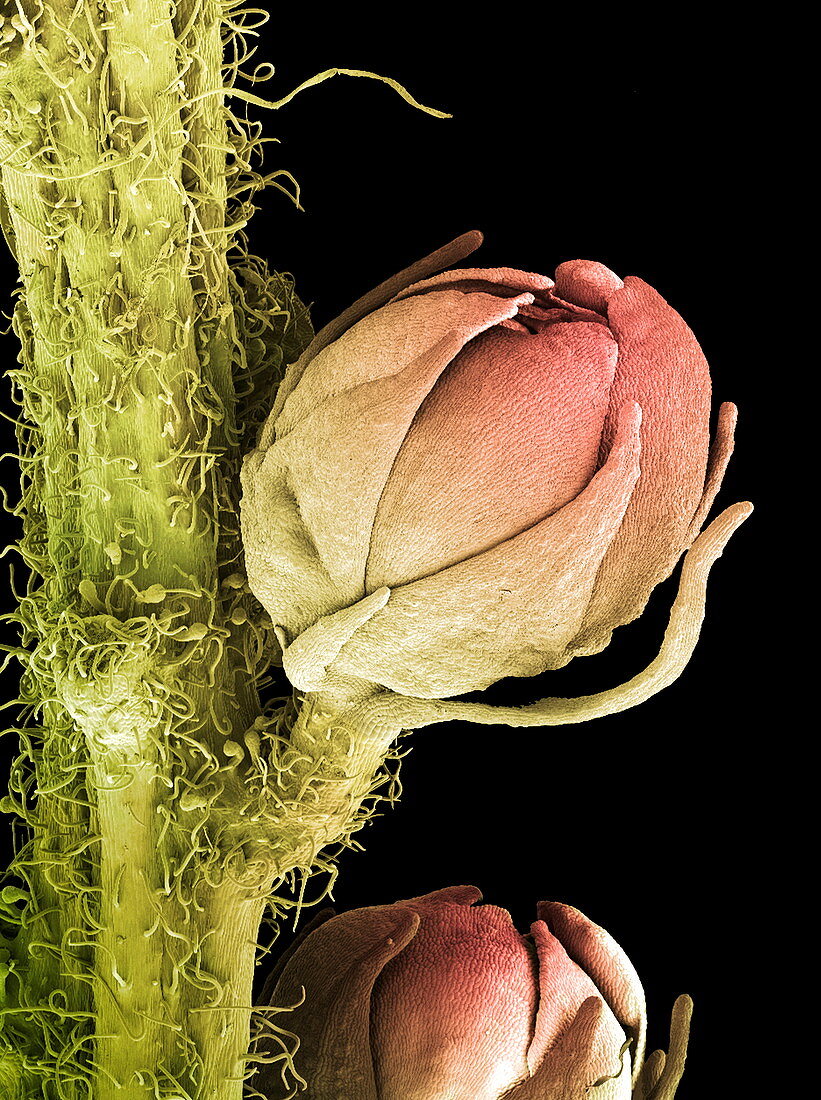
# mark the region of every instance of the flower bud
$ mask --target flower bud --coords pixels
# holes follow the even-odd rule
[[[583,1097],[593,1100],[629,1100],[641,1076],[646,1030],[645,1000],[641,984],[628,957],[607,933],[570,905],[542,902],[529,936],[518,934],[507,911],[488,905],[474,905],[482,896],[474,887],[452,887],[417,898],[329,917],[306,934],[266,983],[261,1001],[279,1007],[296,1005],[277,1022],[300,1040],[293,1061],[313,1100],[539,1100]],[[252,1084],[271,1100],[291,1095],[281,1067],[272,1064],[258,1072]]]
[[[735,407],[723,405],[713,452],[709,457],[710,378],[706,360],[691,330],[655,290],[633,275],[623,280],[598,262],[577,260],[561,264],[553,278],[506,268],[438,270],[477,245],[476,235],[470,235],[380,287],[321,333],[287,373],[257,446],[243,464],[242,524],[249,583],[272,619],[284,648],[283,666],[297,688],[320,691],[329,674],[424,699],[444,699],[489,686],[503,677],[535,675],[606,647],[615,628],[633,620],[697,535],[719,487],[732,447]]]

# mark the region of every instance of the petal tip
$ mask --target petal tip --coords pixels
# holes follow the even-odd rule
[[[721,403],[719,410],[719,418],[727,418],[730,422],[729,427],[735,427],[738,419],[738,407],[734,402],[726,401]]]
[[[631,428],[637,428],[641,426],[643,415],[643,410],[641,405],[636,401],[629,401],[622,405],[619,411],[620,415],[624,417],[626,425]]]
[[[726,508],[713,522],[710,526],[718,526],[721,520],[730,526],[730,533],[734,532],[741,524],[747,520],[754,510],[754,506],[752,502],[748,501],[741,501],[733,504]]]
[[[484,234],[481,230],[475,229],[471,229],[462,234],[458,240],[464,242],[464,246],[469,247],[471,252],[479,248],[484,242]]]

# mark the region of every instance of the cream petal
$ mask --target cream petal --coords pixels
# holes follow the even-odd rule
[[[474,230],[461,235],[449,243],[392,276],[364,295],[318,332],[298,360],[289,367],[277,390],[272,410],[262,429],[258,445],[263,448],[269,446],[274,437],[274,426],[284,403],[298,383],[311,361],[324,349],[361,319],[385,304],[410,284],[423,280],[429,275],[455,263],[479,248],[483,240],[482,234]]]
[[[506,293],[513,294],[529,291],[538,297],[552,289],[554,285],[552,278],[536,273],[526,272],[510,268],[461,268],[442,272],[429,278],[410,284],[397,295],[394,300],[398,300],[446,286],[465,291],[483,290],[495,294]]]
[[[396,455],[418,407],[457,348],[458,336],[451,334],[395,375],[356,386],[310,410],[295,429],[268,449],[272,459],[288,471],[288,482],[306,531],[326,572],[343,598],[330,611],[365,596],[365,571],[373,524],[379,500]],[[279,542],[279,531],[272,527],[267,538]]]
[[[443,317],[434,309],[420,354],[403,358],[402,369],[386,376],[360,382],[307,411],[294,428],[268,448],[274,462],[288,470],[288,484],[317,554],[333,583],[346,594],[342,603],[350,603],[365,595],[365,570],[377,507],[393,463],[420,404],[441,373],[472,335],[515,313],[522,299],[503,300],[479,294],[466,296],[435,343],[429,341]],[[264,502],[264,486],[257,475],[258,500]],[[267,538],[277,540],[280,533],[272,527]],[[281,420],[288,415],[287,404]]]
[[[505,1094],[502,1100],[585,1100],[592,1095],[591,1088],[604,1077],[614,1077],[621,1080],[621,1092],[613,1093],[613,1100],[630,1100],[629,1054],[619,1056],[619,1047],[614,1041],[614,1035],[607,1022],[609,1010],[599,996],[587,998],[578,1009],[574,1017],[530,1078]]]
[[[352,711],[348,721],[364,724],[362,728],[408,730],[448,721],[458,721],[518,727],[541,727],[576,724],[623,711],[641,703],[674,682],[686,666],[694,650],[705,613],[706,587],[710,569],[735,531],[753,511],[750,502],[740,502],[725,510],[699,535],[685,557],[676,598],[671,610],[669,624],[657,657],[639,674],[618,687],[591,695],[574,698],[546,698],[525,706],[499,706],[448,699],[413,698],[390,691],[377,693]]]
[[[328,612],[349,602],[346,578],[339,585],[331,578],[306,530],[296,502],[287,467],[278,461],[279,456],[273,448],[266,452],[254,451],[244,460],[241,472],[242,493],[240,511],[245,568],[250,587],[275,624],[283,629],[290,638],[296,637]]]
[[[275,426],[276,439],[281,439],[321,403],[371,381],[386,379],[403,371],[410,363],[430,356],[433,349],[458,337],[458,350],[479,333],[515,315],[520,306],[532,303],[532,294],[524,293],[508,297],[482,292],[467,294],[450,287],[432,293],[392,302],[365,317],[315,356],[305,370],[298,385],[285,400]]]
[[[578,630],[600,562],[620,523],[638,475],[640,410],[635,406],[625,408],[617,439],[605,464],[575,500],[530,529],[473,558],[392,591],[387,605],[367,622],[342,649],[332,668],[338,674],[367,679],[405,694],[427,698],[441,698],[482,688],[507,675],[527,676],[566,663],[565,646]]]
[[[306,692],[317,691],[325,686],[327,671],[345,643],[379,610],[386,604],[390,594],[389,589],[382,587],[361,600],[319,620],[304,631],[288,646],[286,638],[282,656],[283,670],[295,689]]]

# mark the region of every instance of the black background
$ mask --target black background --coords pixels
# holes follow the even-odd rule
[[[511,266],[551,274],[558,262],[577,257],[601,260],[621,275],[637,274],[656,287],[692,326],[712,365],[715,401],[734,400],[741,409],[736,451],[718,505],[751,498],[758,508],[712,571],[702,640],[684,676],[641,708],[576,727],[524,731],[453,724],[421,730],[408,739],[401,801],[359,834],[365,851],[345,853],[333,898],[340,909],[386,902],[456,883],[475,883],[525,931],[541,897],[568,901],[608,928],[627,950],[644,980],[649,1001],[651,1046],[664,1045],[674,996],[687,990],[697,1001],[691,1057],[680,1100],[748,1094],[750,1066],[763,1081],[761,1030],[744,1030],[739,1006],[760,1006],[765,998],[759,899],[780,886],[773,805],[780,781],[777,760],[760,748],[755,731],[767,723],[767,674],[761,638],[771,631],[759,581],[775,477],[770,466],[765,352],[751,315],[750,288],[762,284],[775,225],[767,183],[779,142],[774,115],[762,110],[762,65],[750,41],[689,26],[632,28],[582,11],[557,22],[553,13],[510,11],[479,25],[416,12],[366,38],[363,24],[341,21],[308,45],[309,18],[269,24],[259,56],[277,64],[276,78],[253,91],[275,99],[306,77],[333,64],[376,70],[401,80],[421,101],[454,114],[443,122],[416,112],[381,84],[342,78],[306,92],[276,115],[249,108],[283,144],[268,147],[265,168],[286,167],[301,183],[304,214],[270,191],[251,228],[252,247],[280,270],[292,271],[319,327],[371,286],[470,227],[484,230],[487,242],[470,264]],[[615,685],[639,671],[656,654],[675,589],[676,577],[658,588],[643,619],[618,631],[608,651],[536,680],[503,682],[488,694],[492,701],[523,702],[546,695],[584,694]],[[9,336],[5,356],[17,354]]]

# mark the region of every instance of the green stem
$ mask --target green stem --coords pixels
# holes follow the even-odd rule
[[[162,828],[156,763],[142,759],[129,767],[106,772],[99,766],[95,777],[101,841],[99,885],[101,890],[100,933],[97,939],[94,975],[94,996],[97,1012],[95,1057],[100,1071],[95,1089],[99,1100],[146,1100],[155,1095],[154,1082],[140,1071],[170,1064],[179,1012],[180,990],[170,960],[163,952],[162,908],[158,895],[161,888],[156,879],[158,847]]]
[[[218,982],[218,992],[211,990],[206,1002],[192,1008],[189,1027],[191,1040],[204,1052],[199,1096],[204,1100],[242,1100],[244,1083],[249,1071],[248,1057],[253,1002],[252,989],[257,948],[257,938],[264,907],[264,899],[230,881],[216,892],[208,916],[209,929],[203,945],[204,965]]]
[[[239,554],[236,489],[242,422],[235,386],[248,390],[251,349],[237,346],[236,281],[226,258],[236,227],[226,225],[227,152],[242,156],[241,142],[230,145],[221,95],[223,6],[215,0],[136,0],[104,9],[54,0],[42,10],[24,3],[20,34],[0,66],[3,225],[20,266],[24,291],[14,319],[22,340],[25,492],[23,553],[35,576],[19,616],[30,652],[22,697],[40,710],[41,726],[29,734],[34,785],[20,771],[16,794],[33,836],[15,865],[29,886],[30,899],[16,940],[9,1037],[27,1066],[26,1092],[84,1096],[92,1078],[95,1097],[239,1097],[248,1039],[255,940],[266,892],[237,887],[226,871],[230,853],[261,831],[242,819],[245,786],[224,746],[237,742],[262,718],[255,687],[265,668],[264,628],[236,574]],[[277,302],[263,292],[260,305],[273,314]]]
[[[117,775],[100,775],[97,789],[103,847],[101,862],[101,933],[98,939],[95,989],[98,1075],[94,1100],[148,1100],[157,1096],[157,1088],[200,1100],[241,1100],[249,1039],[256,942],[266,900],[266,891],[248,889],[227,876],[214,886],[197,881],[198,860],[174,842],[166,822],[167,808],[157,766],[143,759],[121,768]],[[189,874],[180,873],[184,859],[191,860]]]
[[[238,528],[238,472],[242,451],[271,395],[283,355],[296,356],[309,335],[288,284],[245,255],[240,230],[254,209],[235,197],[265,182],[249,165],[259,140],[225,110],[224,39],[243,38],[232,5],[217,0],[103,0],[98,4],[19,0],[12,19],[0,15],[0,222],[20,268],[22,287],[13,322],[22,346],[13,379],[20,402],[24,533],[18,547],[32,576],[16,617],[22,631],[23,752],[13,772],[12,794],[30,837],[11,867],[29,891],[13,938],[0,928],[0,964],[14,960],[0,992],[0,1083],[12,1072],[25,1100],[240,1100],[247,1064],[256,937],[263,912],[283,883],[332,866],[322,849],[346,841],[361,819],[397,729],[359,719],[370,689],[361,684],[339,685],[271,717],[257,698],[274,645],[272,628],[244,584]]]

